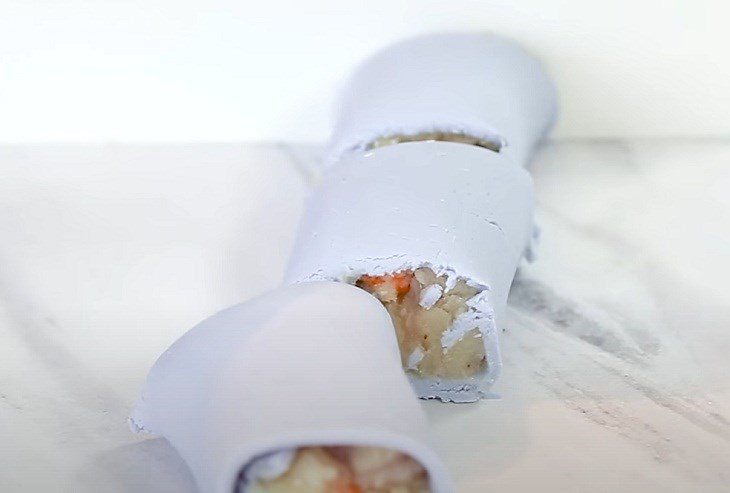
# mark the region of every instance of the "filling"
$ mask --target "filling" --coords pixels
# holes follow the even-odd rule
[[[400,143],[420,141],[445,141],[477,146],[486,148],[496,152],[500,151],[501,146],[499,143],[478,138],[464,134],[459,133],[437,132],[424,132],[412,135],[400,135],[384,137],[379,138],[372,142],[367,148],[369,150],[377,148]]]
[[[487,361],[482,334],[477,325],[476,317],[469,317],[475,313],[468,301],[479,294],[480,290],[467,284],[466,280],[460,279],[450,288],[447,276],[437,276],[432,269],[423,267],[415,270],[407,270],[383,276],[361,276],[354,284],[375,296],[384,304],[394,323],[403,366],[407,371],[423,377],[461,378],[472,376],[486,369]]]
[[[421,465],[409,456],[390,449],[374,447],[339,446],[335,447],[304,447],[296,450],[287,469],[283,473],[272,478],[257,478],[252,485],[244,489],[244,493],[430,493],[427,473]]]

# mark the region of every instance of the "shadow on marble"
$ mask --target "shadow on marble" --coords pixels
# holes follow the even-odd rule
[[[110,493],[142,492],[149,493],[198,493],[191,471],[176,451],[164,438],[153,438],[139,442],[118,447],[95,455],[77,474],[73,481],[75,491],[102,491]]]
[[[523,399],[515,399],[513,395],[504,398],[495,393],[495,397],[474,403],[448,404],[432,401],[424,401],[423,405],[433,429],[436,442],[436,449],[462,487],[477,492],[483,477],[497,477],[517,464],[529,448],[532,439],[525,419],[529,403]],[[477,463],[464,459],[477,455],[481,458]]]
[[[510,292],[509,312],[510,328],[502,337],[503,347],[519,364],[518,373],[531,374],[532,385],[522,387],[522,392],[533,392],[528,398],[537,403],[541,391],[545,391],[579,417],[649,451],[657,463],[670,465],[687,478],[720,470],[727,461],[723,454],[730,444],[730,421],[712,405],[704,387],[685,387],[679,392],[674,385],[676,376],[654,361],[664,347],[672,345],[672,334],[650,333],[651,344],[644,346],[645,338],[633,339],[625,331],[626,320],[614,320],[612,315],[564,298],[544,282],[519,275]]]

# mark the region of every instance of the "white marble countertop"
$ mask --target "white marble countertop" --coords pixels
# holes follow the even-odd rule
[[[469,405],[446,405],[425,401],[444,457],[463,492],[506,491],[730,491],[730,296],[724,283],[730,278],[730,141],[675,140],[554,142],[541,151],[534,165],[542,239],[538,261],[523,268],[510,296],[510,319],[502,338],[505,372],[495,389],[502,398]],[[304,198],[317,175],[318,147],[290,145],[0,146],[0,491],[151,492],[195,491],[187,468],[166,441],[132,436],[125,421],[149,367],[166,346],[199,320],[218,310],[275,286],[280,280]]]

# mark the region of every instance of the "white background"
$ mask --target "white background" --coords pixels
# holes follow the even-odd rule
[[[0,0],[0,142],[250,141],[267,140],[320,141],[328,137],[336,84],[355,64],[377,48],[408,35],[436,30],[473,29],[494,31],[517,39],[545,60],[561,91],[562,114],[557,137],[687,136],[730,136],[730,10],[722,0],[619,1],[541,0],[480,1],[382,0],[363,2],[327,0],[238,2],[218,0],[77,1]]]

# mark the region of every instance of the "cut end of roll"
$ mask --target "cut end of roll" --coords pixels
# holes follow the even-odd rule
[[[400,451],[382,447],[344,445],[342,446],[309,446],[279,451],[256,458],[241,472],[236,490],[237,493],[432,493],[428,474],[424,466],[410,456]]]
[[[394,325],[404,370],[419,389],[419,396],[457,402],[477,401],[481,395],[476,381],[482,381],[491,368],[488,353],[487,335],[493,330],[494,322],[492,313],[486,301],[487,288],[466,279],[443,273],[438,274],[431,268],[426,266],[415,269],[407,269],[383,275],[363,275],[356,279],[354,284],[375,296],[388,310]]]
[[[408,372],[420,377],[461,378],[474,376],[486,370],[488,364],[485,347],[479,325],[481,321],[472,301],[484,290],[470,285],[462,278],[452,282],[454,286],[449,286],[449,279],[444,275],[439,276],[429,267],[378,276],[363,275],[356,281],[356,285],[371,293],[384,304],[394,323],[403,366]]]
[[[386,146],[410,142],[434,141],[439,142],[450,142],[480,147],[488,149],[495,152],[499,152],[504,144],[503,139],[496,137],[481,137],[473,135],[467,132],[431,131],[406,134],[402,133],[390,134],[379,137],[364,145],[364,150],[370,150]]]

